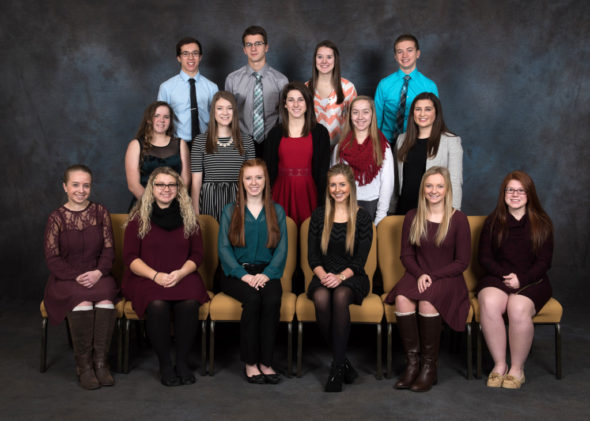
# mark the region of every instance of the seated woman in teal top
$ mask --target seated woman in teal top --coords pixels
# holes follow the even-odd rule
[[[242,303],[242,313],[240,331],[240,356],[245,365],[245,374],[248,382],[258,384],[277,384],[281,379],[272,367],[272,361],[275,338],[279,320],[282,293],[281,280],[286,260],[288,244],[285,212],[282,207],[271,200],[270,181],[264,160],[257,158],[245,161],[240,170],[236,202],[225,206],[221,217],[218,242],[220,259],[223,271],[221,282],[221,290]]]

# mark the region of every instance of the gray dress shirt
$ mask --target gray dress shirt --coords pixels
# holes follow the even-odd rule
[[[225,90],[231,92],[236,98],[240,120],[240,128],[243,134],[253,135],[253,95],[256,78],[253,76],[254,71],[248,64],[229,74],[226,79],[225,84]],[[262,75],[263,92],[264,100],[264,114],[265,136],[276,123],[279,117],[279,112],[280,94],[283,88],[288,82],[286,76],[271,67],[267,63],[258,73]]]

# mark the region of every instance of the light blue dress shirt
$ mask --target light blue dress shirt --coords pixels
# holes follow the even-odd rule
[[[181,70],[179,74],[174,76],[160,85],[157,100],[164,101],[171,105],[177,118],[175,122],[176,128],[176,136],[187,141],[193,140],[191,133],[190,88],[189,79],[192,77],[185,73]],[[203,133],[207,130],[212,99],[214,95],[218,90],[218,86],[203,76],[199,72],[194,76],[196,89],[200,132]]]

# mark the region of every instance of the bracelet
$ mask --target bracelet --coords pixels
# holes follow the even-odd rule
[[[156,272],[152,279],[152,280],[154,283],[157,276],[159,273],[160,272]]]

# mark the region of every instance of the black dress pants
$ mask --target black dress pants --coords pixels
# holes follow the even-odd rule
[[[242,314],[240,324],[240,348],[241,360],[249,365],[260,363],[270,367],[272,363],[276,332],[280,316],[280,311],[282,292],[282,287],[279,279],[272,279],[267,282],[264,287],[257,290],[238,278],[221,275],[221,290],[228,295],[242,303]]]

